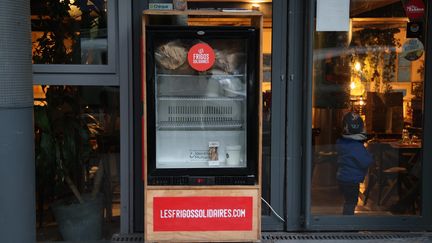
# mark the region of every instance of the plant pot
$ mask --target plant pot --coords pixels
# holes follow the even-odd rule
[[[97,240],[102,238],[103,210],[103,198],[99,196],[91,200],[89,196],[83,195],[84,203],[81,204],[77,202],[70,204],[66,204],[65,201],[61,201],[54,204],[52,208],[55,217],[59,227],[60,232],[64,240],[70,240],[74,241],[79,240]]]

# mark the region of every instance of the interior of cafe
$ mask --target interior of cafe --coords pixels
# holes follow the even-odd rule
[[[421,198],[420,191],[422,163],[421,153],[422,147],[424,59],[424,29],[422,20],[410,18],[404,10],[403,1],[351,1],[350,26],[348,32],[315,32],[314,55],[312,127],[313,131],[312,202],[312,213],[316,215],[326,215],[341,214],[345,196],[341,192],[338,176],[341,160],[337,142],[344,132],[343,116],[348,112],[354,112],[360,116],[364,124],[364,146],[374,160],[365,170],[365,178],[359,185],[358,203],[355,209],[355,215],[421,215]]]

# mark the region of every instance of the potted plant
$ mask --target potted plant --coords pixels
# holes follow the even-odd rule
[[[91,225],[96,225],[100,228],[101,223],[89,222],[92,217],[97,221],[101,221],[101,198],[97,196],[102,178],[102,164],[98,164],[99,169],[97,175],[93,180],[94,184],[92,193],[89,184],[89,160],[95,156],[94,146],[88,142],[99,132],[98,123],[93,121],[89,121],[90,116],[83,117],[77,87],[69,86],[52,86],[44,87],[45,99],[34,108],[35,124],[35,141],[37,185],[37,194],[39,226],[41,226],[44,219],[44,205],[51,205],[57,222],[64,239],[100,238],[100,229],[90,230],[97,236],[89,236],[85,231],[80,232],[67,233],[67,225],[81,225],[83,230],[86,222]],[[36,36],[33,42],[33,64],[67,64],[96,63],[91,53],[94,49],[82,47],[91,39],[102,37],[106,35],[107,18],[105,1],[78,0],[60,0],[48,1],[36,0],[31,2],[34,16],[32,20],[32,30]],[[83,207],[94,207],[88,214],[79,216],[87,211]],[[98,212],[97,216],[93,217],[91,213]],[[77,220],[73,224],[72,220]]]
[[[43,199],[48,197],[55,201],[52,205],[52,209],[64,240],[88,240],[101,238],[103,215],[102,197],[98,196],[102,175],[102,167],[100,163],[98,172],[93,180],[93,187],[90,194],[90,187],[86,184],[91,180],[88,180],[89,163],[91,158],[95,153],[93,146],[90,142],[90,138],[96,136],[100,130],[97,124],[88,122],[82,115],[77,87],[69,86],[52,86],[44,87],[45,99],[42,104],[34,107],[36,141],[35,145],[37,180],[37,185],[39,208],[43,207]],[[87,191],[89,194],[82,193]]]

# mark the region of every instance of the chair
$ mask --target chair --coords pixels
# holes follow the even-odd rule
[[[418,159],[419,154],[418,151],[409,153],[407,152],[401,152],[401,150],[393,149],[388,143],[372,143],[367,146],[369,150],[373,155],[376,163],[370,167],[368,175],[368,184],[364,194],[364,205],[366,205],[371,192],[377,185],[378,191],[377,206],[385,205],[396,191],[397,189],[397,195],[402,195],[402,189],[404,188],[408,190],[413,187],[414,184],[412,180],[411,171]],[[396,157],[394,153],[397,153]]]
[[[409,164],[410,168],[408,170],[406,177],[408,179],[411,186],[407,188],[406,193],[403,194],[396,203],[389,207],[390,212],[395,214],[399,214],[404,213],[411,208],[412,214],[416,214],[417,210],[422,208],[418,205],[422,204],[420,198],[421,194],[421,186],[422,182],[421,178],[422,170],[422,157],[421,152],[418,152],[410,159]]]
[[[418,171],[421,167],[421,162],[419,158],[421,153],[418,151],[409,155],[407,162],[402,162],[400,165],[402,166],[392,167],[387,169],[383,171],[385,175],[389,178],[389,175],[394,175],[392,179],[387,179],[388,184],[388,188],[382,199],[381,204],[386,204],[392,195],[395,191],[397,189],[399,200],[401,200],[402,190],[403,186],[406,190],[408,192],[417,185],[418,177]],[[413,209],[416,206],[413,204]]]

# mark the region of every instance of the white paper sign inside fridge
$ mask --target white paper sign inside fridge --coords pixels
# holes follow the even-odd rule
[[[316,31],[349,31],[350,25],[349,16],[350,4],[350,0],[317,0],[316,26]]]
[[[208,150],[192,149],[189,152],[189,161],[192,162],[205,162],[209,161],[209,155]]]

